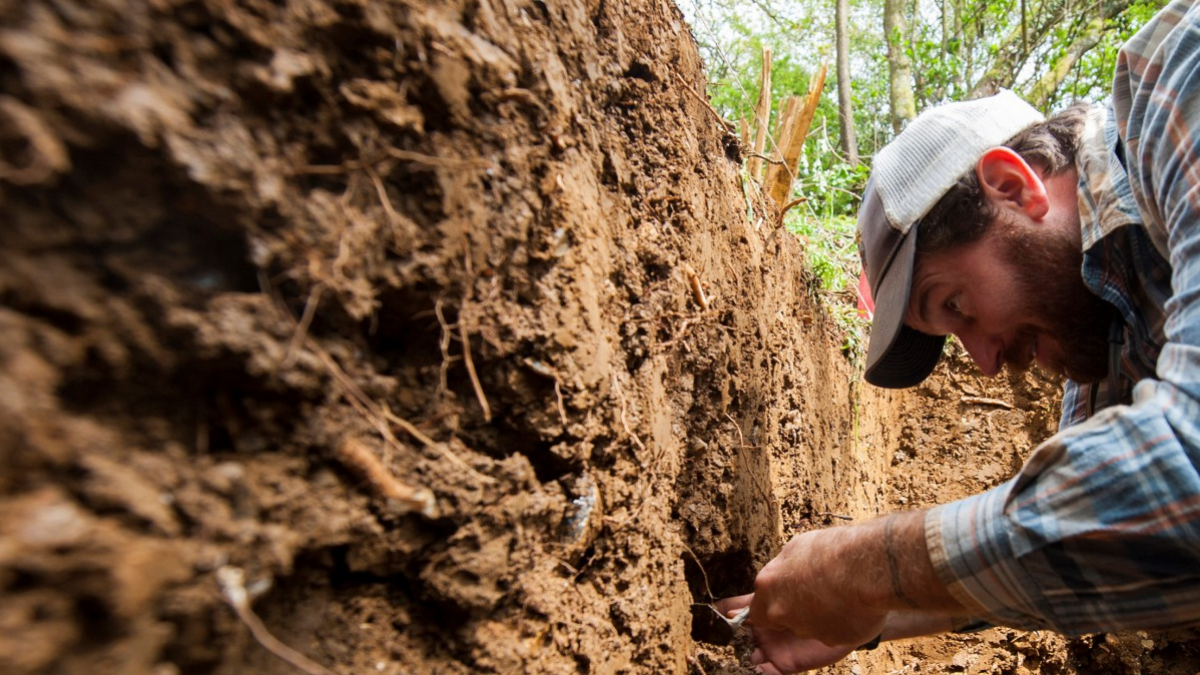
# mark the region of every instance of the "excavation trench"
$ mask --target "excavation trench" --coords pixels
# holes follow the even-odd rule
[[[689,638],[691,603],[745,591],[788,534],[960,496],[1003,480],[1053,424],[1055,384],[1034,374],[987,386],[953,357],[927,386],[903,395],[863,389],[805,264],[802,242],[778,228],[740,171],[738,142],[708,106],[694,40],[675,5],[664,0],[613,2],[296,0],[291,2],[0,0],[3,95],[0,102],[0,506],[0,672],[73,674],[344,673],[741,673],[743,651],[697,645]],[[994,633],[858,655],[832,672],[1027,672],[1077,672],[1081,650],[1049,637]],[[1162,674],[1191,657],[1191,643],[1137,636],[1111,638],[1110,660]]]

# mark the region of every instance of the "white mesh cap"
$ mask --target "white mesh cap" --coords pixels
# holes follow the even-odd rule
[[[902,133],[875,156],[872,173],[886,214],[892,226],[904,233],[931,209],[958,179],[975,165],[984,152],[1005,142],[1027,127],[1045,120],[1042,114],[1011,91],[1002,90],[994,96],[970,101],[951,103],[927,110],[912,121]]]

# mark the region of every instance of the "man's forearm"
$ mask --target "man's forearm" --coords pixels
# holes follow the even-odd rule
[[[758,625],[785,628],[799,637],[812,637],[828,644],[862,644],[885,630],[889,614],[899,611],[947,616],[964,614],[964,609],[940,582],[928,554],[924,532],[924,512],[910,512],[881,518],[861,525],[840,527],[804,533],[792,539],[775,559],[759,573],[750,618]]]
[[[889,614],[884,628],[880,635],[880,639],[884,642],[952,632],[955,630],[955,618],[946,614],[917,611],[895,611]]]
[[[883,517],[857,527],[851,549],[866,550],[871,557],[864,561],[863,570],[886,570],[885,579],[879,579],[877,574],[863,574],[863,603],[885,610],[913,610],[943,614],[961,614],[964,608],[948,591],[938,578],[929,555],[925,536],[924,521],[925,511],[913,511]]]

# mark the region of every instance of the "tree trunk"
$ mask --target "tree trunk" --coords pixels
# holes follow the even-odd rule
[[[859,160],[852,102],[852,86],[849,68],[848,0],[836,0],[836,47],[839,123],[840,127],[839,146],[849,166],[857,166]]]
[[[884,19],[884,27],[887,44],[887,55],[889,70],[889,94],[892,126],[895,133],[899,133],[906,123],[915,116],[915,103],[913,91],[911,62],[906,53],[907,23],[904,14],[905,0],[885,0]]]
[[[954,35],[958,37],[955,48],[958,56],[959,67],[955,72],[955,77],[954,81],[957,92],[965,91],[966,87],[967,75],[972,65],[971,50],[968,46],[970,42],[965,32],[962,17],[963,12],[961,0],[951,0],[953,16]]]

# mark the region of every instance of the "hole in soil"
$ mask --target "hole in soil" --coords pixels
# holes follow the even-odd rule
[[[440,94],[434,81],[427,77],[422,78],[413,78],[414,87],[410,88],[409,102],[419,107],[424,117],[424,124],[427,135],[432,135],[436,133],[447,133],[453,130],[453,118],[450,113],[450,107]]]
[[[537,443],[526,454],[529,459],[540,482],[545,483],[558,480],[580,469],[580,463],[557,456],[550,451],[551,443]]]
[[[653,72],[647,64],[638,61],[634,61],[625,73],[625,77],[640,79],[649,82],[653,82],[657,80]]]
[[[168,278],[181,291],[205,298],[223,292],[258,292],[257,269],[250,260],[246,223],[240,221],[232,209],[213,198],[212,194],[199,186],[179,168],[166,164],[163,156],[142,146],[136,138],[129,136],[103,150],[79,150],[73,157],[77,171],[51,196],[59,205],[57,215],[84,234],[80,253],[97,262],[89,270],[109,289],[124,284],[135,289],[148,274]]]
[[[213,213],[212,205],[192,202],[188,205],[197,211],[175,211],[157,225],[146,238],[138,243],[137,248],[148,254],[147,262],[160,260],[158,272],[165,273],[181,286],[206,296],[224,292],[250,293],[258,290],[257,268],[250,262],[249,248],[243,232],[224,225],[219,213]]]
[[[411,287],[402,289],[386,291],[379,295],[379,306],[374,325],[366,327],[367,337],[372,353],[387,360],[389,370],[394,372],[402,368],[420,369],[440,365],[442,358],[440,348],[442,333],[433,299],[430,292],[418,287]],[[449,326],[453,326],[457,320],[457,309],[444,304],[441,315]],[[453,342],[450,348],[453,354],[458,354],[458,344]]]
[[[386,184],[391,183],[404,186],[403,191],[398,194],[388,193],[394,198],[396,211],[409,217],[423,229],[430,230],[445,218],[444,204],[445,200],[440,181],[433,171],[421,169],[417,164],[400,162],[391,173],[381,177]],[[427,115],[426,119],[434,119]]]
[[[582,465],[579,459],[559,455],[553,451],[559,444],[553,441],[543,440],[532,431],[528,431],[490,426],[471,430],[465,429],[461,431],[461,436],[466,443],[478,451],[495,458],[503,458],[518,454],[526,456],[538,480],[543,484],[557,481],[570,474],[581,470]]]
[[[77,598],[75,608],[80,624],[85,627],[83,641],[86,644],[100,645],[111,641],[123,633],[123,622],[117,621],[107,603],[103,599],[93,596],[85,595]]]
[[[750,552],[745,549],[734,549],[695,559],[689,553],[683,556],[686,579],[693,598],[698,602],[709,602],[716,599],[752,592],[756,571]]]

